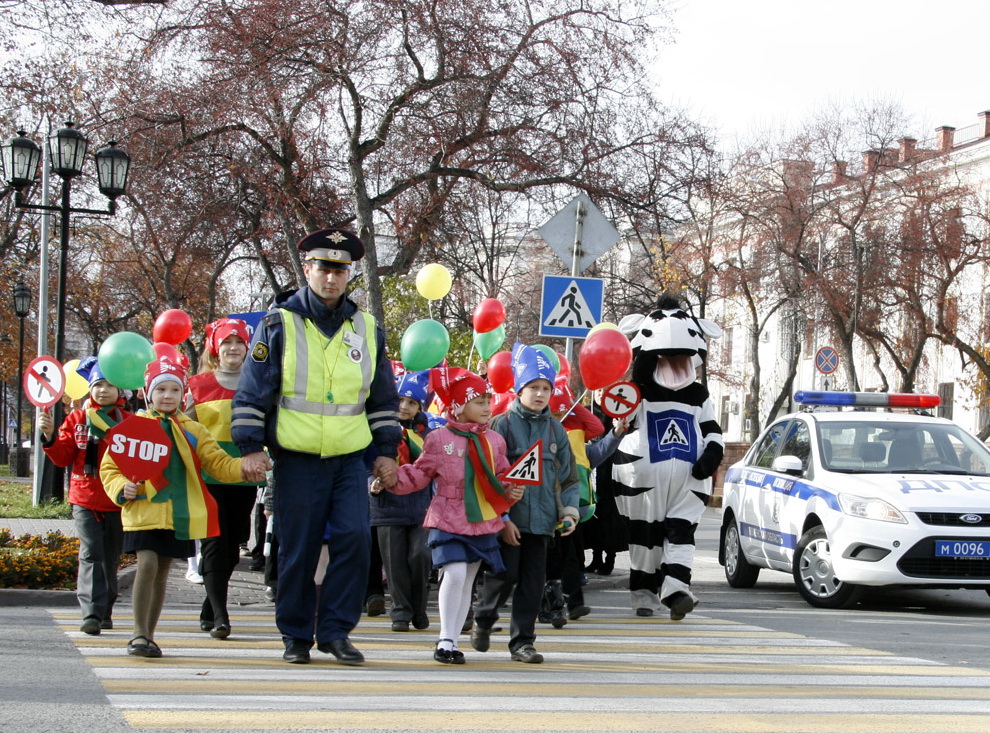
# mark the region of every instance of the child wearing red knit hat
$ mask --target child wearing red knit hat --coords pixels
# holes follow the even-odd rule
[[[461,368],[437,369],[434,385],[438,398],[448,407],[448,423],[427,435],[420,455],[414,463],[399,466],[399,483],[389,491],[401,494],[412,493],[435,481],[436,490],[423,524],[430,529],[428,543],[432,550],[433,566],[443,570],[439,592],[440,632],[433,659],[443,664],[463,664],[466,659],[458,647],[458,639],[469,610],[474,579],[483,563],[492,572],[504,571],[497,538],[504,524],[503,518],[509,507],[523,495],[523,488],[518,486],[503,487],[501,479],[509,469],[504,438],[486,429],[491,413],[489,387],[481,377]]]
[[[133,589],[134,635],[126,649],[131,656],[160,657],[162,653],[153,637],[163,607],[166,584],[172,559],[189,557],[194,551],[194,540],[218,534],[216,505],[202,481],[201,468],[226,482],[257,479],[243,474],[241,459],[229,456],[203,426],[181,412],[185,387],[185,371],[164,356],[148,365],[145,374],[145,393],[151,408],[138,415],[157,421],[172,444],[168,464],[161,476],[138,485],[121,472],[111,451],[107,451],[100,466],[100,474],[106,493],[121,508],[124,531],[124,552],[136,554],[138,560]]]

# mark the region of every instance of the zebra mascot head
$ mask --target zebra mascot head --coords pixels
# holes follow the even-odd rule
[[[624,317],[619,324],[619,328],[630,340],[634,355],[632,378],[638,385],[653,381],[663,387],[673,390],[683,389],[696,380],[696,371],[707,356],[706,338],[719,338],[722,330],[713,322],[690,315],[675,296],[663,295],[658,301],[655,309],[649,315],[632,314]]]

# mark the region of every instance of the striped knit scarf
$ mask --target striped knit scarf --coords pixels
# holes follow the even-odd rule
[[[495,518],[508,510],[510,503],[505,496],[505,490],[499,481],[493,470],[494,456],[491,446],[484,434],[458,430],[448,425],[447,429],[452,433],[467,438],[468,444],[465,459],[465,488],[464,497],[466,516],[469,522],[479,522]]]
[[[181,428],[178,415],[165,414],[150,409],[145,415],[157,420],[172,443],[168,466],[164,469],[161,479],[146,482],[147,496],[151,502],[172,502],[173,526],[177,540],[185,540],[218,536],[220,533],[217,504],[201,479],[201,467],[193,437]]]
[[[423,447],[423,438],[412,428],[406,428],[403,433],[403,438],[399,445],[398,451],[399,457],[399,464],[404,465],[412,463],[421,455]]]
[[[106,432],[120,422],[123,417],[119,402],[112,405],[96,408],[86,408],[86,415],[88,435],[84,461],[84,475],[93,476],[98,474],[99,465],[98,444],[105,436]]]

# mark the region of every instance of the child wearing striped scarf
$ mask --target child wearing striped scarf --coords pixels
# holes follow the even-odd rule
[[[69,413],[56,433],[52,414],[46,410],[40,413],[38,426],[43,438],[42,446],[49,459],[57,466],[71,467],[68,503],[72,506],[74,524],[80,544],[78,556],[77,593],[83,619],[79,630],[90,635],[99,635],[103,629],[113,629],[112,613],[118,594],[118,569],[123,541],[120,508],[107,497],[99,476],[100,460],[107,449],[106,431],[131,414],[124,409],[124,398],[120,390],[106,379],[99,367],[95,356],[88,356],[80,362],[75,371],[89,382],[89,394],[84,406]]]
[[[427,435],[421,453],[414,463],[399,466],[399,483],[388,491],[400,494],[412,493],[435,481],[436,490],[423,523],[430,530],[428,539],[434,567],[443,569],[439,593],[440,631],[433,659],[444,664],[464,664],[465,657],[458,647],[458,639],[469,610],[474,579],[483,564],[492,572],[504,571],[497,538],[509,507],[523,495],[523,487],[503,485],[500,479],[509,469],[504,438],[486,429],[491,413],[489,387],[481,377],[461,368],[436,369],[435,389],[438,397],[446,405],[450,418],[446,424]]]
[[[195,552],[194,540],[219,535],[217,505],[200,478],[203,470],[225,483],[257,480],[256,475],[246,475],[241,459],[230,456],[203,425],[191,419],[181,411],[185,389],[185,371],[165,356],[148,364],[145,375],[145,393],[151,407],[139,416],[157,421],[172,444],[168,464],[160,477],[137,484],[121,472],[109,450],[105,455],[99,469],[106,493],[122,510],[124,533],[124,552],[136,554],[138,563],[133,588],[134,635],[127,647],[128,655],[158,658],[163,653],[154,640],[154,633],[162,610],[167,580],[172,559],[189,557]],[[244,486],[245,491],[254,491],[254,486]]]

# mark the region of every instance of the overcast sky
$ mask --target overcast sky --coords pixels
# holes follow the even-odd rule
[[[921,139],[931,137],[938,125],[960,128],[977,123],[977,113],[990,108],[990,43],[990,2],[986,0],[955,0],[948,2],[905,0],[674,0],[674,44],[664,47],[656,70],[661,99],[692,112],[694,117],[719,129],[724,137],[745,139],[758,129],[799,123],[832,102],[846,105],[879,99],[898,103],[917,120],[917,129],[904,131]]]

